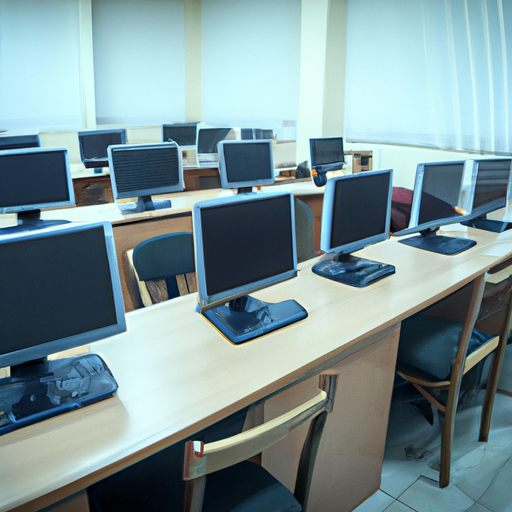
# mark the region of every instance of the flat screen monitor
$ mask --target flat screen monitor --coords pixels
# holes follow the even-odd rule
[[[355,256],[351,253],[360,250],[369,245],[383,241],[389,238],[391,211],[392,183],[392,170],[379,170],[331,178],[326,185],[323,202],[320,249],[329,254],[334,253],[334,257],[330,256],[313,267],[313,272],[324,277],[346,284],[358,287],[363,287],[395,272],[394,266]]]
[[[219,143],[219,171],[222,188],[227,189],[237,188],[241,192],[250,192],[253,186],[267,185],[273,184],[275,180],[272,153],[272,140],[224,140]]]
[[[217,153],[218,155],[218,150],[217,146],[219,142],[226,139],[231,132],[231,128],[201,128],[198,130],[197,141],[197,153],[199,162],[204,161],[211,161],[218,160]]]
[[[135,203],[118,203],[119,208],[125,213],[130,213],[167,208],[171,208],[171,200],[165,199],[156,201],[151,199],[152,195],[178,192],[183,190],[183,174],[181,150],[175,142],[167,142],[165,143],[109,146],[108,151],[108,156],[114,199],[138,198]]]
[[[107,129],[105,130],[96,130],[82,131],[78,132],[79,144],[81,159],[86,168],[92,168],[97,170],[97,172],[102,172],[102,168],[108,166],[108,147],[112,145],[126,144],[126,129]]]
[[[49,360],[49,356],[65,350],[89,344],[126,330],[124,308],[111,224],[107,222],[88,223],[73,223],[39,230],[20,232],[0,236],[0,286],[3,292],[0,296],[0,367],[10,367],[10,376],[0,380],[0,433],[8,431],[112,395],[117,386],[104,362],[94,354]]]
[[[294,201],[291,193],[242,194],[196,203],[193,209],[193,220],[195,239],[195,254],[199,296],[199,311],[229,340],[236,344],[244,342],[299,320],[307,316],[305,309],[292,299],[274,304],[261,301],[248,295],[258,290],[296,276],[297,264],[295,237]]]
[[[491,159],[467,160],[466,165],[470,167],[470,171],[474,182],[474,191],[470,207],[470,214],[472,219],[463,222],[463,224],[481,229],[497,232],[501,232],[510,228],[510,222],[506,220],[502,220],[487,218],[487,214],[496,210],[507,207],[508,202],[512,197],[512,159],[497,158]]]
[[[31,135],[0,136],[0,150],[17,149],[37,147],[41,146],[39,134],[29,134]]]
[[[256,139],[260,140],[273,139],[274,133],[272,129],[250,128],[241,128],[241,140],[249,140]]]
[[[468,173],[468,168],[463,161],[444,162],[422,163],[417,166],[411,209],[411,215],[409,227],[394,234],[400,236],[415,233],[421,233],[417,236],[401,239],[400,242],[417,248],[437,253],[450,255],[457,254],[471,247],[477,243],[471,239],[437,235],[439,227],[449,224],[462,222],[469,218],[468,209],[468,198],[473,197],[474,192],[473,188],[474,183]]]
[[[29,148],[21,149],[0,151],[0,213],[16,213],[18,224],[14,229],[34,229],[38,227],[48,226],[52,221],[40,219],[41,209],[71,206],[75,204],[73,185],[69,165],[68,153],[66,149],[60,148]]]
[[[345,162],[344,156],[343,141],[343,137],[326,137],[322,138],[314,138],[310,139],[310,155],[312,174],[314,181],[317,186],[324,186],[327,180],[326,173],[330,171],[341,170]]]
[[[180,147],[193,146],[195,147],[197,142],[197,137],[198,123],[194,122],[195,123],[183,123],[163,124],[162,129],[162,142],[176,142]]]

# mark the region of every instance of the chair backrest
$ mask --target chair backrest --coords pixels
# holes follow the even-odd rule
[[[127,253],[134,288],[140,295],[142,305],[146,306],[182,295],[194,291],[195,281],[195,270],[193,240],[192,232],[180,232],[163,235],[149,239],[137,245],[132,251]]]
[[[314,213],[311,207],[307,204],[299,199],[295,198],[295,230],[296,238],[297,256],[298,262],[305,261],[316,256],[314,245]]]
[[[262,424],[229,438],[206,444],[201,441],[190,441],[186,443],[183,478],[187,483],[185,511],[200,510],[205,487],[205,476],[213,472],[232,466],[255,456],[287,436],[292,430],[309,421],[310,425],[302,451],[296,480],[294,496],[305,511],[309,492],[315,459],[327,415],[332,410],[338,375],[322,374],[320,377],[319,394],[292,410]]]
[[[391,214],[391,227],[390,225],[391,232],[397,232],[408,227],[410,219],[413,194],[413,191],[409,189],[401,187],[393,187],[392,193]]]

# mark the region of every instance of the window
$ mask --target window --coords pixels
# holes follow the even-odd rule
[[[510,153],[512,149],[510,129],[512,118],[512,102],[509,98],[509,90],[512,83],[512,4],[503,0],[348,0],[347,55],[345,113],[345,137],[347,141],[359,141],[470,150],[498,153]]]
[[[185,78],[184,13],[183,0],[93,0],[93,36],[95,87],[97,124],[149,125],[185,121]]]
[[[301,2],[296,0],[260,0],[253,2],[234,0],[202,0],[203,52],[203,119],[207,124],[262,128],[270,128],[280,131],[287,121],[297,121],[299,93]]]
[[[44,129],[76,129],[82,127],[82,111],[80,85],[79,32],[79,0],[15,0],[0,0],[0,128],[12,130],[29,129],[36,131]]]

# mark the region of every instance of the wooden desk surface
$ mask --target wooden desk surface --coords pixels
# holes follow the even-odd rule
[[[397,273],[363,289],[347,287],[316,276],[310,271],[311,263],[301,265],[298,277],[253,294],[258,298],[274,302],[294,297],[310,313],[307,319],[240,346],[233,346],[222,338],[195,310],[196,298],[195,294],[127,314],[128,332],[96,343],[90,348],[105,359],[119,383],[119,390],[114,398],[59,416],[0,437],[0,510],[37,510],[75,492],[137,460],[167,446],[290,383],[316,372],[331,361],[343,359],[373,343],[372,335],[394,326],[408,316],[453,291],[512,254],[512,232],[497,234],[470,230],[460,232],[479,241],[475,247],[457,256],[443,256],[425,252],[403,245],[392,239],[361,251],[361,255],[397,265]]]
[[[131,311],[136,308],[136,303],[133,297],[129,277],[128,267],[125,255],[128,250],[132,249],[139,243],[150,238],[167,233],[183,231],[192,231],[191,211],[194,204],[199,201],[224,196],[232,195],[234,191],[217,189],[187,191],[154,197],[171,199],[173,208],[132,214],[123,214],[115,203],[49,210],[42,211],[42,219],[60,219],[77,222],[109,221],[113,224],[117,258],[120,274],[126,311]],[[267,193],[273,191],[289,191],[310,204],[315,214],[315,229],[316,247],[319,247],[320,226],[323,191],[310,182],[288,182],[284,184],[262,188],[261,193]],[[14,225],[17,217],[13,214],[0,215],[0,227]]]

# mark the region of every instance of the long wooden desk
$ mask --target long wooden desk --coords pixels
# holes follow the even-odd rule
[[[379,485],[400,323],[403,319],[457,289],[512,254],[512,232],[494,234],[468,229],[466,235],[479,241],[475,247],[457,256],[442,256],[413,249],[392,239],[361,251],[361,255],[397,265],[397,273],[363,289],[347,287],[313,275],[310,267],[316,260],[302,264],[296,278],[255,293],[256,297],[270,301],[294,298],[309,311],[307,319],[240,346],[229,345],[195,310],[195,294],[127,314],[128,332],[96,343],[90,348],[105,359],[119,383],[117,396],[78,411],[71,412],[0,437],[0,510],[34,511],[63,499],[97,481],[282,388],[289,387],[284,394],[275,396],[266,407],[266,414],[281,409],[298,395],[310,393],[312,376],[326,369],[341,374],[334,410],[330,415],[318,457],[311,495],[311,512],[350,511],[378,489]],[[290,454],[286,444],[264,458],[264,463],[286,481],[291,475],[281,464]]]
[[[173,208],[135,214],[122,214],[115,203],[110,203],[44,211],[42,215],[42,219],[62,219],[70,221],[110,221],[113,225],[117,257],[121,280],[126,311],[131,311],[136,308],[136,303],[132,294],[127,261],[125,256],[127,251],[134,248],[137,244],[152,237],[168,233],[183,231],[192,231],[191,209],[197,201],[233,194],[233,192],[219,189],[209,190],[196,190],[156,197],[171,199]],[[310,182],[302,182],[296,183],[290,182],[285,184],[262,188],[262,193],[274,190],[288,190],[311,206],[315,215],[315,230],[316,248],[319,249],[319,243],[323,190],[316,187]],[[7,219],[0,222],[0,228],[2,222],[6,225],[14,222],[14,215]]]

